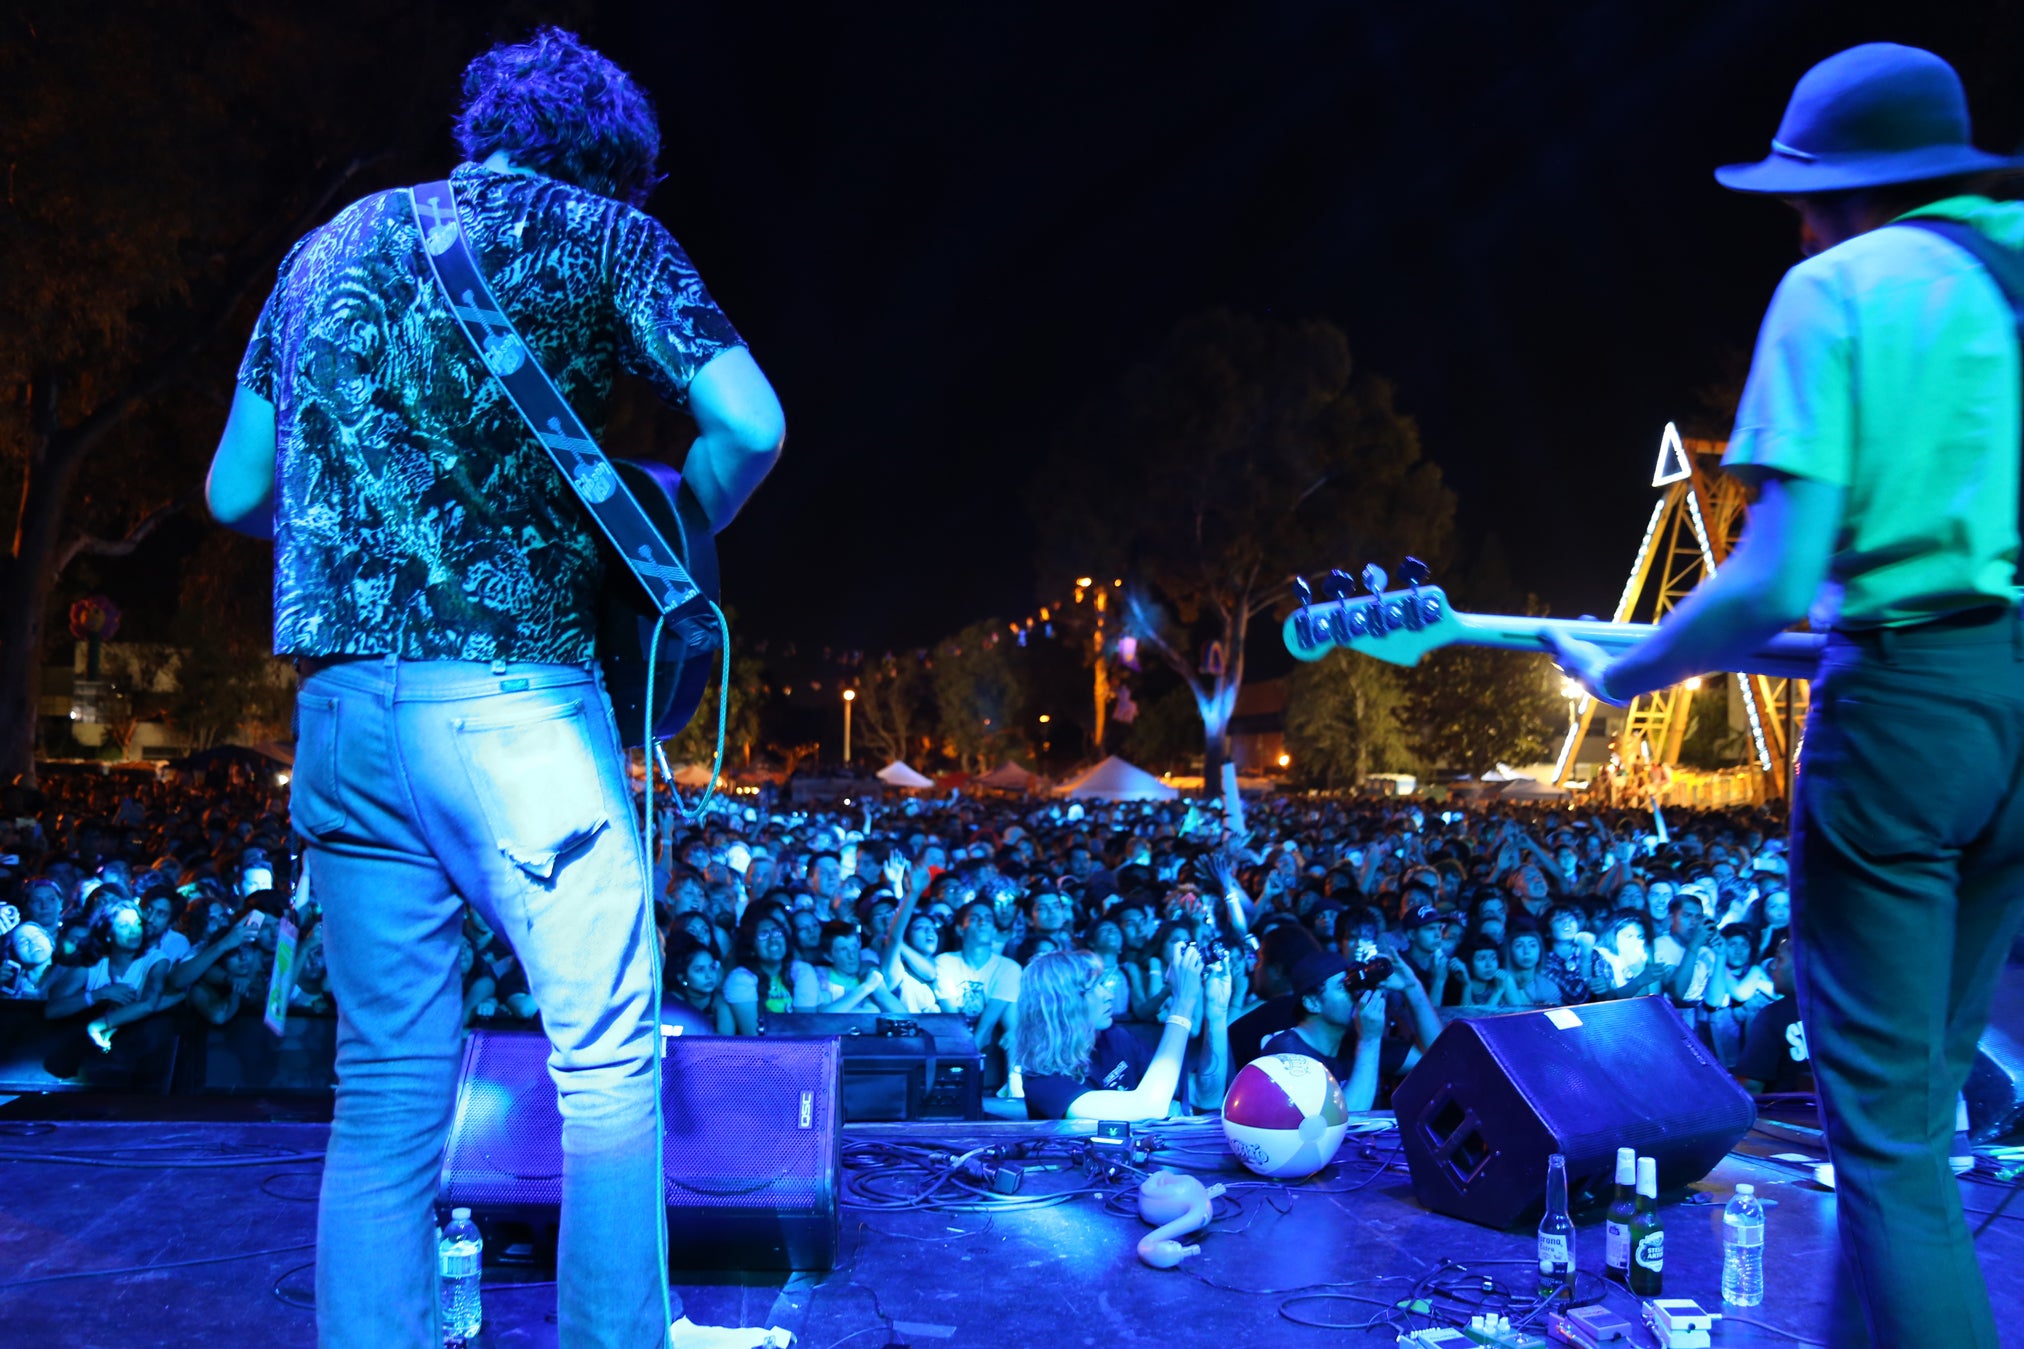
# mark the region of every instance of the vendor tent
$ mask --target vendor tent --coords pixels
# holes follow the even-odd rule
[[[1112,755],[1062,786],[1060,794],[1071,798],[1109,800],[1174,800],[1180,793],[1149,773]]]
[[[678,786],[690,789],[699,789],[709,785],[711,778],[710,768],[697,764],[686,763],[676,767],[672,776],[672,782]]]
[[[931,789],[934,785],[933,781],[898,759],[876,772],[877,779],[892,787],[913,790]]]
[[[1523,776],[1508,781],[1497,794],[1497,800],[1557,800],[1567,798],[1570,794],[1566,789]]]
[[[1007,761],[983,776],[975,780],[973,785],[982,788],[1011,791],[1024,791],[1029,789],[1035,781],[1035,775],[1014,761]]]

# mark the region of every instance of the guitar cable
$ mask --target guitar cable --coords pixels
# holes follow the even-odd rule
[[[656,1184],[654,1202],[663,1325],[672,1325],[667,1276],[668,1263],[662,1065],[666,1045],[660,1019],[664,976],[662,954],[655,917],[654,766],[663,753],[653,734],[655,713],[655,674],[666,615],[657,615],[652,634],[646,672],[643,743],[650,752],[644,754],[645,800],[643,839],[646,881],[643,910],[644,937],[650,956],[652,1003],[654,1134]],[[722,655],[716,747],[711,778],[693,813],[683,807],[671,774],[669,784],[676,809],[691,823],[702,818],[712,802],[723,764],[731,661],[727,620],[718,604],[705,598],[718,622]]]

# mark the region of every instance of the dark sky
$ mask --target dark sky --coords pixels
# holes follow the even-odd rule
[[[650,205],[685,243],[781,393],[791,428],[786,460],[723,542],[727,592],[751,631],[868,647],[922,642],[984,615],[1025,613],[1036,600],[1022,493],[1058,423],[1181,316],[1216,305],[1334,319],[1367,365],[1391,376],[1459,497],[1463,537],[1499,530],[1523,582],[1564,614],[1612,604],[1651,504],[1650,471],[1663,423],[1701,413],[1700,395],[1748,345],[1777,276],[1797,258],[1794,222],[1781,205],[1722,192],[1709,170],[1764,154],[1794,80],[1813,62],[1854,42],[1887,39],[1933,47],[1963,70],[1984,147],[2008,149],[2024,135],[2024,23],[2007,4],[1642,0],[1317,3],[859,6],[659,3],[586,30],[649,85],[662,110],[669,181]]]

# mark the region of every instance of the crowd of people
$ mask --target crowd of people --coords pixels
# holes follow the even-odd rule
[[[1231,1073],[1262,1053],[1303,1053],[1331,1067],[1354,1110],[1378,1107],[1451,1017],[1643,995],[1668,997],[1727,1068],[1756,1093],[1805,1086],[1805,1046],[1791,998],[1788,897],[1780,822],[1767,812],[1669,813],[1663,826],[1648,811],[1287,796],[1244,802],[1241,831],[1220,804],[913,797],[845,809],[799,810],[724,802],[694,824],[657,801],[655,879],[668,1013],[707,1033],[757,1035],[779,1014],[849,1011],[962,1016],[985,1056],[995,1111],[1018,1116],[1143,1117],[1216,1106]],[[285,997],[289,1016],[331,1016],[314,894],[295,904],[285,792],[248,778],[205,785],[69,776],[4,791],[0,827],[0,998],[39,1000],[49,1020],[70,1022],[102,1052],[140,1026],[198,1031],[267,1009],[284,912],[300,930]],[[467,907],[462,946],[467,1021],[533,1024],[540,1010],[509,944]]]

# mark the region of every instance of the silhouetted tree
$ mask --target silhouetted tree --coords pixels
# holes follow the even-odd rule
[[[1128,579],[1123,629],[1186,682],[1202,725],[1207,776],[1212,787],[1227,753],[1227,728],[1243,678],[1252,620],[1286,610],[1291,576],[1411,553],[1436,561],[1445,553],[1454,505],[1437,467],[1423,459],[1416,425],[1395,407],[1390,383],[1356,365],[1342,330],[1323,320],[1300,321],[1214,311],[1183,322],[1153,356],[1131,368],[1066,431],[1036,491],[1050,506],[1041,515],[1044,570],[1056,577],[1086,568]]]

